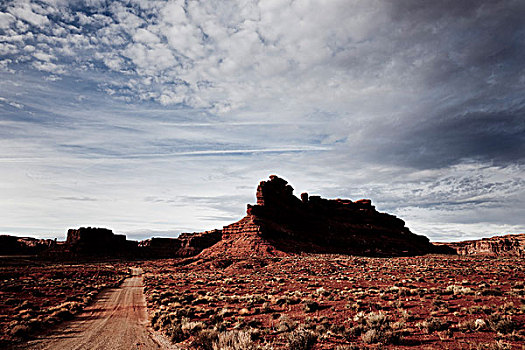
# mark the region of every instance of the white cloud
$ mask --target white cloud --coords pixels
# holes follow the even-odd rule
[[[4,13],[0,12],[0,28],[5,29],[9,28],[13,22],[14,23],[16,20],[16,18],[12,15],[8,13]]]
[[[50,61],[55,59],[55,57],[49,54],[42,52],[35,52],[37,53],[33,53],[33,56],[39,60],[47,62],[51,62]]]
[[[133,36],[134,41],[137,42],[147,44],[156,44],[160,42],[160,40],[156,35],[149,31],[143,28],[139,28]]]
[[[55,74],[63,74],[67,71],[61,65],[53,64],[55,63],[47,62],[35,61],[32,66],[39,70]]]
[[[35,4],[20,3],[10,7],[9,6],[8,10],[12,15],[25,21],[35,26],[42,27],[49,24],[49,19],[44,15],[34,12],[35,10],[38,12],[43,12],[43,8]]]

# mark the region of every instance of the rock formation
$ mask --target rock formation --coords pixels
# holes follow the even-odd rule
[[[257,205],[248,205],[246,216],[239,221],[218,230],[193,233],[183,233],[177,238],[152,238],[140,242],[127,240],[125,236],[115,234],[109,229],[88,227],[68,230],[66,242],[47,251],[51,256],[90,257],[181,258],[194,256],[223,258],[261,256],[282,256],[295,253],[330,253],[372,256],[407,256],[431,253],[454,253],[453,249],[445,245],[433,246],[426,237],[414,234],[406,227],[404,221],[392,215],[378,212],[368,199],[353,201],[346,199],[324,199],[318,196],[310,196],[306,193],[301,194],[300,199],[293,194],[293,188],[284,180],[272,174],[270,180],[260,182],[256,192]]]
[[[475,255],[498,256],[510,256],[525,257],[525,233],[520,234],[513,234],[502,236],[496,236],[489,238],[485,238],[478,240],[472,240],[459,242],[445,243],[441,243],[439,244],[448,246],[456,250],[457,254],[462,255]]]
[[[222,236],[221,230],[212,230],[210,231],[191,233],[183,233],[177,238],[152,238],[139,242],[139,246],[142,256],[159,258],[162,257],[187,257],[196,255],[204,249],[213,245],[220,241]]]
[[[104,228],[82,227],[78,229],[68,229],[67,238],[64,247],[66,251],[72,254],[77,255],[115,256],[133,256],[137,251],[138,242],[127,240],[125,235],[114,234],[111,230]]]
[[[57,244],[56,240],[46,239],[38,239],[30,237],[19,237],[7,235],[0,235],[0,254],[5,255],[35,255],[40,253],[48,249],[52,248]]]
[[[213,246],[203,251],[200,256],[218,257],[220,256],[281,255],[304,252],[319,253],[336,253],[375,256],[406,256],[440,252],[452,252],[447,247],[440,248],[433,246],[426,237],[411,233],[402,220],[394,216],[378,212],[368,199],[355,201],[340,199],[329,200],[303,193],[300,199],[293,195],[293,188],[284,180],[272,174],[269,181],[262,181],[257,188],[257,205],[248,205],[246,216],[238,222],[224,227],[222,231],[222,240]]]

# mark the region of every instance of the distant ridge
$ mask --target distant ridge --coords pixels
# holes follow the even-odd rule
[[[446,245],[432,245],[427,237],[412,233],[405,225],[404,221],[390,214],[378,212],[368,198],[355,201],[347,199],[327,199],[302,193],[300,199],[293,194],[293,189],[284,179],[272,174],[269,180],[260,182],[256,191],[257,205],[247,205],[246,216],[237,222],[226,226],[219,230],[191,233],[183,233],[177,238],[152,238],[139,242],[126,239],[125,235],[116,234],[106,228],[84,227],[68,230],[66,242],[49,242],[49,248],[41,253],[45,256],[60,258],[92,257],[153,258],[183,258],[197,256],[204,258],[239,258],[257,256],[281,256],[302,253],[341,254],[369,256],[409,256],[439,253],[455,254],[455,250]]]
[[[458,242],[444,243],[434,243],[437,245],[448,246],[454,249],[460,255],[474,255],[497,256],[510,256],[525,257],[525,233],[519,234],[511,234],[500,236],[495,236],[488,238],[484,238],[476,240],[470,240]]]

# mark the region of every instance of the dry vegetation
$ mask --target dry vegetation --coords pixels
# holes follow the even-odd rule
[[[38,265],[26,263],[0,266],[0,349],[13,343],[24,340],[33,335],[72,317],[90,303],[103,288],[118,286],[127,275],[127,268],[122,264],[67,264]]]
[[[329,255],[311,255],[285,258],[236,260],[196,261],[190,264],[182,264],[176,260],[158,260],[144,263],[147,301],[153,328],[162,332],[185,349],[331,349],[388,348],[431,348],[500,349],[523,348],[525,341],[525,267],[521,258],[498,258],[430,256],[407,258],[370,258]]]

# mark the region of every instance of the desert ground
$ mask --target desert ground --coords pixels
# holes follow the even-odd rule
[[[379,348],[404,349],[523,349],[525,345],[525,267],[522,259],[433,255],[415,257],[381,258],[305,254],[286,257],[231,259],[169,259],[105,263],[10,266],[2,266],[0,316],[3,347],[16,345],[19,349],[99,348],[142,349],[344,349]],[[130,266],[142,269],[143,275],[131,276]]]
[[[147,301],[153,327],[163,332],[182,347],[210,349],[216,344],[228,340],[246,344],[237,348],[312,349],[404,348],[409,349],[522,349],[525,345],[525,292],[524,287],[525,267],[522,259],[445,256],[436,255],[400,258],[370,258],[335,255],[302,255],[282,258],[196,261],[190,264],[177,266],[177,262],[168,260],[144,263]]]

